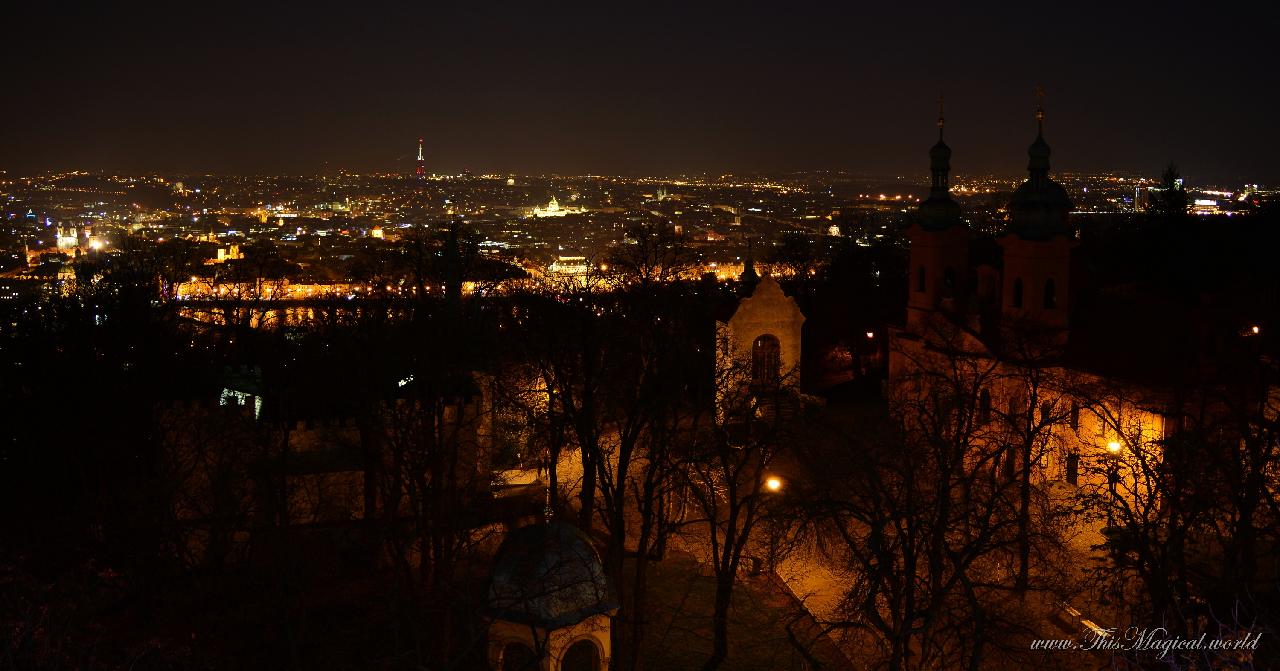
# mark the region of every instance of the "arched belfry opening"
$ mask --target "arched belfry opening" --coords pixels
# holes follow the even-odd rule
[[[752,386],[759,388],[777,387],[781,378],[781,346],[778,338],[771,334],[763,334],[756,338],[752,346]]]

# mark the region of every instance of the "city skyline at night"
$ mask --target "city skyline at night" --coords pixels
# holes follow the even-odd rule
[[[306,5],[26,5],[7,11],[0,156],[0,669],[128,671],[885,671],[1280,668],[1280,187],[1271,44],[1276,9],[1208,5],[737,3],[391,5],[318,2]]]

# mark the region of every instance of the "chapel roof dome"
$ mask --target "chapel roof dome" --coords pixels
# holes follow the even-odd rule
[[[488,594],[488,614],[498,619],[550,629],[573,625],[593,615],[613,612],[618,608],[599,557],[589,538],[579,529],[562,521],[521,527],[508,534],[495,557]]]

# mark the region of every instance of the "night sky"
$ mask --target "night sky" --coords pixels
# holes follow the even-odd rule
[[[1046,88],[1047,131],[1056,170],[1123,170],[1155,175],[1172,158],[1190,179],[1280,181],[1274,41],[1277,9],[1238,10],[1233,3],[1110,5],[1051,2],[992,5],[912,2],[690,6],[679,4],[426,3],[385,6],[369,2],[313,3],[301,8],[241,6],[233,10],[208,1],[129,9],[28,7],[5,17],[7,39],[0,118],[0,168],[19,175],[54,169],[247,173],[411,170],[417,137],[427,137],[428,170],[440,172],[671,174],[829,169],[920,175],[926,170],[939,92],[947,97],[948,137],[956,173],[1021,174],[1026,147],[1034,137],[1034,88]]]

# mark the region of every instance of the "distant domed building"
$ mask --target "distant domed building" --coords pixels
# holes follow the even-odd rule
[[[608,667],[611,651],[611,620],[619,605],[607,580],[601,561],[589,538],[578,529],[561,521],[518,528],[508,534],[495,557],[487,598],[487,615],[490,621],[488,655],[490,667],[496,671],[511,671],[536,668],[542,671],[601,671]]]
[[[534,207],[530,209],[530,214],[535,217],[560,217],[572,214],[581,214],[586,212],[586,209],[578,206],[562,206],[553,195],[548,203],[545,207]]]

